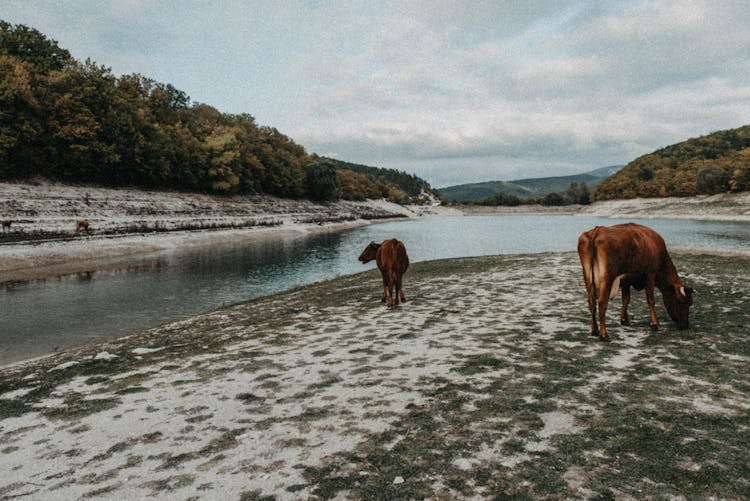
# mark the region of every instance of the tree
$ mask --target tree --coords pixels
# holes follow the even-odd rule
[[[15,57],[0,55],[0,176],[17,177],[23,177],[31,174],[30,170],[33,164],[31,156],[41,127],[38,117],[39,113],[39,103],[33,91],[33,76],[25,63]]]
[[[48,39],[41,33],[35,29],[22,25],[13,25],[0,19],[0,55],[8,55],[16,57],[34,67],[41,73],[47,73],[54,70],[60,70],[73,63],[73,59],[68,51],[59,47],[56,41]]]
[[[559,206],[566,205],[566,201],[564,197],[559,193],[550,193],[544,196],[541,201],[541,205],[550,206]]]
[[[729,174],[722,169],[712,165],[708,165],[708,166],[701,168],[698,172],[695,185],[697,192],[707,194],[713,194],[726,191],[728,190],[730,178]]]
[[[337,192],[340,184],[337,176],[335,164],[325,159],[321,159],[310,165],[307,171],[307,188],[309,197],[314,200],[327,201],[335,200],[337,197]]]
[[[566,195],[570,202],[570,203],[586,205],[590,204],[590,194],[587,185],[583,182],[572,182],[566,192]]]

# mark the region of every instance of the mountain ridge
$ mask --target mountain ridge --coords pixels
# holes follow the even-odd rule
[[[623,167],[622,165],[612,165],[598,168],[584,173],[560,176],[539,177],[505,181],[489,181],[456,185],[435,189],[447,201],[461,202],[482,200],[500,193],[526,198],[541,197],[554,192],[563,192],[573,183],[583,183],[589,188],[595,188],[608,177]]]

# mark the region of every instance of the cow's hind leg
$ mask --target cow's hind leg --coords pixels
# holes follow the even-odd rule
[[[388,276],[388,306],[392,308],[398,304],[398,289],[396,283],[396,278],[395,274],[392,270]]]
[[[599,331],[597,323],[597,304],[596,293],[595,289],[591,284],[587,284],[588,306],[590,313],[590,335],[595,337],[599,337]]]
[[[387,293],[388,279],[387,272],[383,270],[381,270],[382,279],[383,283],[383,289],[382,293],[381,302],[385,303],[387,300]]]
[[[627,309],[630,301],[630,287],[626,285],[622,285],[622,305],[620,319],[620,323],[625,326],[630,325]]]
[[[397,277],[396,290],[397,295],[400,300],[401,303],[407,302],[403,291],[402,280],[402,275],[398,275]]]
[[[609,284],[606,276],[601,276],[599,282],[599,287],[597,287],[597,301],[599,332],[599,339],[602,341],[609,341],[609,338],[606,326],[606,312],[611,291],[611,284]]]

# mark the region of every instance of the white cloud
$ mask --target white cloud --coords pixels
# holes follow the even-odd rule
[[[80,59],[89,56],[121,73],[139,72],[174,85],[198,100],[234,113],[247,112],[296,139],[309,150],[354,162],[403,169],[426,176],[433,184],[576,172],[628,161],[651,150],[694,136],[745,124],[749,115],[750,25],[746,21],[746,1],[717,0],[612,2],[497,1],[359,1],[335,3],[283,2],[177,2],[134,0],[101,4],[93,1],[27,2],[9,0],[7,20],[32,25],[49,34]]]

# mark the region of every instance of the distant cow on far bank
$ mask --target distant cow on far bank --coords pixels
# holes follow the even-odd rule
[[[13,222],[12,220],[3,220],[1,221],[2,227],[4,232],[9,231],[11,226]]]
[[[658,287],[662,294],[664,304],[669,315],[680,330],[689,328],[689,308],[693,302],[693,288],[684,286],[668,253],[663,238],[650,228],[636,224],[630,223],[604,227],[598,226],[581,234],[578,241],[578,251],[583,270],[584,280],[588,296],[588,304],[591,315],[591,334],[605,341],[609,340],[605,324],[605,315],[608,303],[617,293],[618,288],[622,287],[622,307],[620,319],[622,325],[629,325],[627,310],[630,299],[630,287],[645,291],[650,314],[650,325],[655,331],[659,326],[654,303],[654,286]]]
[[[76,220],[76,233],[78,233],[82,230],[86,230],[86,233],[90,233],[89,232],[90,225],[88,219],[84,219],[82,220]]]
[[[389,307],[394,307],[399,304],[399,299],[402,303],[407,301],[403,291],[402,282],[403,274],[407,271],[409,264],[409,259],[404,244],[396,239],[386,240],[379,244],[372,242],[366,247],[359,257],[359,261],[366,263],[375,260],[378,268],[381,273],[383,281],[383,292],[382,301],[387,303]]]

